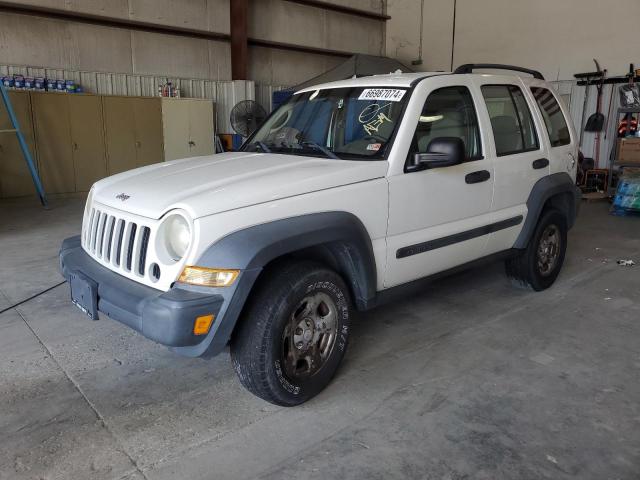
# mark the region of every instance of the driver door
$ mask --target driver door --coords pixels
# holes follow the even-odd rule
[[[481,132],[490,131],[490,125],[481,125],[476,106],[481,99],[480,94],[466,76],[447,76],[428,79],[417,86],[412,102],[416,101],[423,105],[421,111],[409,108],[404,122],[409,122],[412,134],[407,159],[418,153],[426,153],[433,139],[445,137],[458,137],[465,143],[465,161],[457,165],[412,172],[403,171],[389,177],[389,216],[387,246],[387,265],[384,288],[388,288],[440,272],[484,256],[490,227],[493,190],[493,164],[483,153],[486,140]]]

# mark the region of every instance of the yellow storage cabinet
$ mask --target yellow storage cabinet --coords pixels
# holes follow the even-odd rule
[[[105,132],[107,145],[108,171],[110,175],[134,168],[159,162],[214,153],[214,115],[213,102],[209,100],[187,99],[104,96],[103,100]]]
[[[87,191],[94,182],[106,176],[106,164],[105,145],[102,124],[102,114],[100,98],[96,95],[43,93],[31,92],[32,105],[36,136],[38,165],[44,188],[46,193],[70,193]]]

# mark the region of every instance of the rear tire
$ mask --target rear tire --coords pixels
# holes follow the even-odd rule
[[[334,376],[341,362],[347,346],[351,314],[350,301],[346,285],[339,275],[319,264],[307,261],[287,264],[269,272],[267,277],[252,296],[233,336],[231,344],[231,359],[240,381],[250,392],[271,403],[282,406],[294,406],[305,402],[323,390]]]
[[[565,216],[559,211],[554,208],[543,211],[527,248],[518,256],[506,261],[506,272],[513,284],[521,288],[533,289],[535,291],[540,291],[549,288],[555,281],[560,271],[564,261],[567,244],[567,224]]]

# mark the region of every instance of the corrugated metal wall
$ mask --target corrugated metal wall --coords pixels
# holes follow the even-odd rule
[[[7,65],[0,65],[0,76],[13,75],[23,75],[29,77],[42,77],[56,79],[72,80],[83,87],[84,91],[102,95],[146,96],[157,96],[159,86],[171,81],[175,87],[179,88],[182,97],[189,98],[205,98],[212,99],[216,104],[216,132],[221,133],[234,133],[229,122],[230,111],[236,103],[242,100],[256,100],[264,107],[267,112],[271,112],[271,95],[273,91],[285,88],[267,85],[255,85],[253,81],[217,81],[183,78],[114,73],[76,71],[34,67]]]

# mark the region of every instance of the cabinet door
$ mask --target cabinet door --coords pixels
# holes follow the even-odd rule
[[[136,160],[137,166],[143,166],[164,161],[163,144],[162,113],[160,99],[156,98],[133,98],[136,140]]]
[[[31,176],[15,133],[6,132],[0,134],[0,196],[7,197],[31,195],[35,190]],[[27,92],[10,91],[9,95],[11,102],[32,157],[35,163],[37,158],[36,153],[32,120],[30,96]],[[14,129],[9,117],[4,107],[4,103],[0,101],[0,130]]]
[[[100,97],[92,95],[73,95],[68,97],[70,117],[73,157],[75,170],[76,190],[80,192],[88,191],[93,183],[107,175],[101,106]]]
[[[32,93],[32,100],[37,144],[39,169],[45,192],[50,193],[69,193],[75,191],[75,176],[72,152],[68,97],[64,94],[46,93]]]
[[[189,113],[188,104],[192,102],[187,100],[169,99],[162,99],[162,111],[164,138],[165,161],[186,158],[191,156],[189,141]]]
[[[105,138],[106,142],[107,160],[107,173],[111,175],[132,169],[137,167],[136,156],[136,143],[134,113],[133,98],[112,96],[102,96]]]
[[[190,156],[194,156],[209,155],[214,153],[213,105],[211,101],[204,101],[197,100],[188,102],[189,116],[189,128]]]

